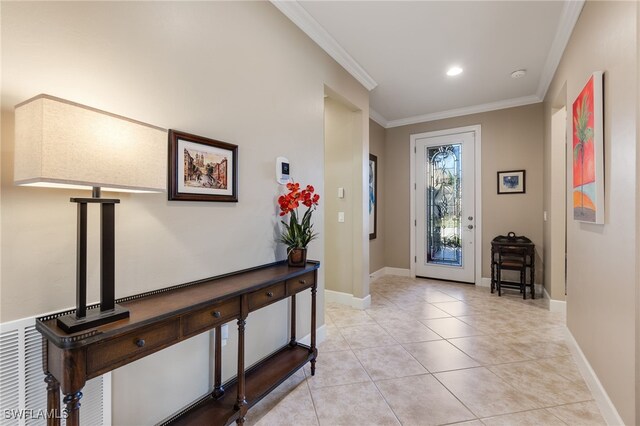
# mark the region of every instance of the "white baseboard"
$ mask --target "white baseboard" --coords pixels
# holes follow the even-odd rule
[[[325,289],[325,303],[333,302],[334,303],[338,303],[344,305],[351,306],[351,300],[354,296],[351,294]]]
[[[397,268],[393,267],[384,267],[370,274],[370,282],[381,277],[389,275],[402,276],[410,277],[411,273],[410,269]]]
[[[411,275],[411,270],[409,269],[390,267],[384,267],[385,271],[384,275],[388,275],[405,276],[410,277]]]
[[[565,328],[566,336],[566,342],[581,373],[593,395],[603,417],[605,421],[608,425],[624,425],[623,421],[591,366],[574,337],[568,328]]]
[[[480,287],[491,287],[491,278],[482,277],[481,282],[477,284],[476,285]]]
[[[352,305],[354,308],[362,310],[367,309],[371,306],[371,296],[370,294],[363,298],[359,298],[353,297],[352,300]]]
[[[358,298],[352,295],[352,294],[325,289],[325,302],[332,302],[341,304],[355,308],[363,310],[368,308],[371,304],[371,296],[369,295],[363,298]]]
[[[370,282],[385,275],[386,268],[384,267],[374,272],[369,275],[370,278]]]
[[[543,296],[548,299],[549,299],[549,310],[552,312],[558,312],[566,314],[566,301],[555,300],[551,298],[546,289],[547,288],[543,288]]]
[[[480,287],[491,287],[491,278],[483,277],[482,276],[481,282],[479,284],[475,284]],[[542,285],[538,283],[534,284],[536,294],[538,295],[542,294],[543,290],[544,289]]]
[[[323,324],[323,325],[317,328],[316,331],[316,345],[318,345],[323,342],[326,338],[326,325]],[[310,333],[299,340],[297,341],[305,345],[310,346],[311,342],[311,335]]]

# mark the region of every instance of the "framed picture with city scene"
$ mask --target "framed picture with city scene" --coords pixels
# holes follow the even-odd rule
[[[169,186],[168,199],[179,201],[207,201],[238,202],[238,146],[231,144],[174,130],[169,130]]]

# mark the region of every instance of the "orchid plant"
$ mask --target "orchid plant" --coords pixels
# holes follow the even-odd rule
[[[317,233],[313,232],[312,215],[319,203],[320,195],[314,194],[315,188],[308,184],[305,189],[300,190],[300,183],[287,183],[288,193],[283,195],[278,198],[278,203],[280,207],[280,216],[284,216],[290,214],[289,222],[281,221],[284,226],[280,241],[287,245],[289,254],[292,250],[300,248],[306,249],[309,243],[317,237]],[[300,220],[298,209],[301,204],[307,208]]]

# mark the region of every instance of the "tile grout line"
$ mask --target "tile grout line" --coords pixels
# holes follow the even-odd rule
[[[436,375],[437,374],[432,374],[432,375],[437,382],[441,384],[449,393],[473,415],[475,416],[476,420],[480,421],[480,417],[469,407],[456,395],[454,394],[452,390],[447,387]]]
[[[547,409],[548,408],[554,408],[559,407],[557,406],[555,407],[545,407],[544,410],[551,415],[556,418],[561,422],[568,426],[571,426],[559,417],[552,412]]]
[[[355,353],[354,352],[354,356],[369,378],[371,382],[374,386],[379,395],[380,395],[387,406],[400,425],[402,425],[402,423],[398,417],[398,416],[389,403],[378,387],[374,380],[373,380],[371,376]]]
[[[436,341],[443,340],[454,346],[459,351],[481,365],[477,367],[469,367],[460,369],[446,370],[437,373],[465,370],[473,368],[484,368],[492,373],[506,387],[517,390],[514,386],[488,368],[492,366],[496,366],[529,362],[533,360],[537,362],[557,358],[567,357],[568,355],[551,354],[547,351],[543,351],[543,356],[531,355],[522,350],[521,345],[527,342],[507,341],[509,335],[528,331],[524,328],[502,329],[496,333],[487,332],[477,328],[465,321],[462,317],[475,317],[479,319],[489,318],[493,315],[527,315],[537,322],[544,322],[548,327],[540,332],[546,335],[554,335],[554,329],[566,321],[559,317],[551,315],[543,315],[547,310],[538,303],[522,303],[520,298],[511,300],[505,296],[502,306],[503,310],[496,309],[480,310],[480,305],[490,303],[496,297],[485,297],[484,293],[476,290],[459,293],[457,297],[438,288],[434,288],[434,290],[454,299],[473,309],[475,312],[466,312],[459,315],[452,315],[447,312],[443,311],[450,318],[456,318],[482,334],[475,336],[465,336],[446,338],[432,329],[421,320],[416,320],[440,337],[444,338]],[[481,336],[490,339],[496,339],[504,344],[504,349],[513,350],[528,359],[494,363],[490,362],[485,363],[472,356],[454,344],[455,339],[461,339]],[[374,306],[373,309],[385,308],[398,310],[402,313],[411,314],[404,309],[408,305],[402,301],[394,301],[393,297],[388,298],[383,294],[376,291],[376,286],[372,286],[371,294],[393,305]],[[340,326],[336,326],[339,335],[343,338],[365,372],[385,401],[389,405],[377,385],[356,354],[354,350],[379,348],[379,346],[359,348],[355,348],[345,339]],[[399,342],[393,336],[384,326],[387,321],[373,318],[365,309],[366,316],[384,330],[406,352],[417,362],[424,367],[428,374],[435,376],[435,372],[432,372],[421,363]],[[592,401],[593,399],[570,402],[564,404],[546,406],[503,414],[497,416],[537,410],[541,410]],[[552,346],[563,346],[564,341],[551,338],[539,341]],[[404,282],[395,290],[409,293],[411,289],[409,284]],[[426,297],[416,294],[421,299],[429,305],[441,310],[436,304],[449,302],[429,302]],[[570,383],[575,381],[571,378],[556,372],[555,374]],[[466,405],[439,380],[438,381],[467,409]],[[428,342],[432,340],[416,342],[408,342],[404,344]],[[424,374],[404,376],[402,377],[417,377]],[[537,405],[536,401],[526,398],[532,401]],[[379,380],[392,380],[397,378]],[[403,295],[405,300],[408,298]],[[499,318],[495,321],[500,322]],[[473,411],[469,410],[474,415]]]
[[[320,425],[320,421],[315,401],[313,397],[313,393],[311,392],[311,388],[309,384],[309,378],[306,373],[303,368],[303,370],[305,377],[305,381],[314,410],[315,416],[316,416],[317,424]]]
[[[501,414],[482,417],[477,420],[481,420],[480,421],[489,419],[494,418],[519,414],[536,411],[540,411],[542,410],[547,411],[547,408],[555,408],[555,406],[553,407],[548,407],[536,408],[524,410],[517,411]],[[567,423],[560,419],[556,416],[552,416],[556,418],[561,422],[566,425]],[[548,413],[552,415],[554,414],[552,413]],[[571,426],[573,425],[569,425],[567,426]],[[571,404],[566,404],[569,405]]]
[[[362,362],[355,353],[355,350],[341,332],[338,326],[338,331],[342,336],[345,340],[350,348],[349,350],[353,355],[360,366],[376,389],[376,390],[400,425],[402,425],[402,423],[393,409],[378,387],[365,367]],[[342,384],[330,386],[326,386],[322,388],[334,387],[364,383],[368,382],[355,382],[357,383]],[[369,349],[375,349],[380,347],[374,347],[370,348],[357,348],[362,350]],[[375,319],[371,318],[378,326],[382,327]],[[396,344],[401,346],[401,344],[396,341]],[[393,345],[381,346],[384,347],[388,347]],[[392,335],[392,340],[395,340]],[[312,397],[313,399],[313,395],[310,391]],[[429,371],[425,367],[425,370]],[[317,409],[316,411],[316,417],[317,415]],[[315,410],[315,404],[314,407]]]
[[[403,350],[407,353],[420,365],[427,371],[426,375],[431,375],[434,379],[438,381],[454,398],[460,402],[462,406],[466,408],[475,418],[477,421],[480,418],[471,410],[455,395],[442,383],[438,380],[432,372],[424,365],[410,352],[404,347],[402,343],[398,343]],[[398,420],[402,424],[396,413],[391,405],[380,390],[376,382],[372,378],[362,363],[362,361],[354,354],[369,377],[378,391]],[[430,328],[419,320],[418,321],[437,335],[441,337],[441,339],[433,341],[447,340],[435,331]],[[385,380],[392,380],[400,378],[409,377],[416,377],[425,375],[426,374],[421,374],[417,375],[413,375],[400,377],[394,377]],[[421,342],[411,342],[414,343],[423,343]],[[448,314],[447,312],[443,311],[444,313]]]

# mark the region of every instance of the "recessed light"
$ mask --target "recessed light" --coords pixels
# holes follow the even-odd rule
[[[526,75],[526,70],[524,69],[519,69],[521,70],[517,70],[511,73],[511,78],[516,79],[520,78]]]
[[[445,73],[449,76],[456,76],[462,73],[463,71],[462,67],[454,66],[452,67]]]

